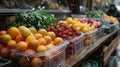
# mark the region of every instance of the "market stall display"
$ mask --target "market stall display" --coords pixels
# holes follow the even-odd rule
[[[87,54],[88,53],[95,49],[99,48],[100,45],[101,44],[97,44],[97,40],[100,43],[101,43],[102,40],[100,40],[103,36],[105,34],[107,35],[104,38],[104,40],[111,36],[107,36],[108,35],[115,32],[113,31],[119,30],[116,27],[117,24],[112,24],[108,25],[109,29],[110,29],[109,33],[106,34],[106,30],[107,29],[103,27],[105,26],[102,22],[94,20],[95,19],[89,18],[77,18],[69,17],[64,20],[59,20],[61,21],[56,22],[54,17],[47,13],[42,11],[37,11],[31,11],[16,15],[16,21],[14,26],[17,26],[15,27],[10,27],[6,30],[1,30],[0,33],[0,55],[1,57],[9,59],[13,61],[13,66],[15,67],[19,65],[19,67],[60,67],[66,65],[65,60],[66,59],[76,56],[80,54],[82,55],[79,56],[85,56],[78,59],[84,58]],[[118,34],[114,34],[116,38],[117,35]],[[105,61],[108,59],[106,58],[103,60]],[[115,38],[113,37],[110,38],[112,39],[111,40]],[[117,42],[117,38],[118,38],[117,36],[116,40]],[[86,54],[83,55],[83,52],[84,53]],[[84,50],[87,49],[89,50]]]

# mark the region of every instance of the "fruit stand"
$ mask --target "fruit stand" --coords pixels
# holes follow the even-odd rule
[[[48,13],[40,10],[32,10],[34,11],[29,11],[18,14],[16,14],[14,18],[15,18],[14,23],[11,24],[13,25],[7,26],[7,29],[4,29],[0,31],[0,56],[4,58],[12,61],[11,65],[13,66],[11,67],[84,67],[84,62],[88,60],[88,59],[92,59],[93,60],[91,57],[100,57],[100,59],[95,59],[95,60],[100,61],[95,65],[101,65],[101,67],[105,66],[109,58],[115,49],[118,44],[119,36],[119,28],[117,19],[113,17],[107,16],[107,15],[100,12],[101,13],[94,17],[100,17],[98,18],[102,21],[99,21],[90,16],[94,16],[94,15],[90,13],[92,12],[88,13],[89,17],[80,18],[72,17],[68,17],[63,20],[61,20],[57,21],[55,17]],[[98,52],[102,53],[98,56],[94,55],[95,54],[100,53]],[[102,15],[102,19],[100,18]],[[95,13],[97,12],[96,10]],[[95,61],[94,64],[96,63]]]

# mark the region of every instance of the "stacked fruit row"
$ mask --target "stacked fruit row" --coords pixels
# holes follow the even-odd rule
[[[0,31],[0,49],[1,47],[0,55],[4,57],[9,58],[9,54],[11,58],[12,56],[12,60],[15,61],[17,60],[19,66],[22,67],[41,67],[39,66],[46,67],[55,67],[63,62],[64,60],[63,58],[65,57],[65,49],[66,49],[66,57],[74,55],[80,52],[84,47],[84,44],[86,47],[86,43],[88,45],[90,45],[90,43],[93,38],[91,40],[91,37],[95,37],[96,33],[95,33],[96,28],[100,28],[102,25],[101,23],[90,19],[84,18],[73,18],[69,17],[64,21],[59,21],[57,25],[51,24],[49,28],[47,30],[43,29],[39,29],[38,31],[33,27],[28,28],[24,26],[19,26],[18,28],[14,27],[10,27],[7,31]],[[51,63],[50,61],[54,62],[55,63],[56,61],[56,65]],[[87,34],[91,32],[93,33],[91,34]],[[9,49],[11,50],[13,51],[9,52]],[[64,40],[68,40],[69,41],[64,41]],[[55,66],[50,66],[50,65],[54,65]],[[67,46],[67,50],[65,47]],[[16,58],[18,59],[13,59]],[[57,57],[57,61],[56,59]],[[61,57],[62,59],[60,59]],[[92,35],[93,34],[95,35]]]
[[[70,44],[67,45],[66,54],[68,56],[72,56],[78,53],[85,47],[82,46],[89,46],[89,45],[94,43],[96,40],[96,36],[97,32],[96,28],[100,28],[102,25],[101,23],[90,19],[84,18],[73,18],[69,17],[64,21],[60,21],[59,20],[58,25],[54,25],[52,24],[49,26],[51,27],[46,30],[55,32],[56,35],[64,39],[66,39],[70,41]],[[84,33],[84,37],[83,35]],[[90,33],[91,32],[93,33]]]
[[[112,16],[106,15],[108,14],[103,14],[103,16],[102,16],[104,20],[108,21],[106,22],[111,22],[117,24],[119,22],[118,19]]]
[[[33,67],[39,67],[43,64],[41,63],[48,58],[48,59],[54,55],[59,54],[61,58],[62,55],[61,54],[65,54],[61,52],[65,52],[64,49],[63,48],[65,48],[65,47],[68,43],[66,45],[62,38],[58,37],[57,38],[55,33],[51,31],[52,32],[48,32],[44,29],[39,29],[38,31],[33,27],[28,28],[24,26],[19,26],[18,28],[14,27],[9,28],[7,31],[0,31],[0,55],[3,57],[8,58],[10,57],[15,58],[20,52],[20,55],[24,54],[26,54],[30,56],[37,55],[38,53],[40,57],[36,57],[36,56],[32,58],[31,57],[31,61],[30,64],[26,64],[28,63],[27,57],[26,59],[24,55],[22,56],[24,57],[20,57],[18,61],[19,66],[22,67],[29,67],[29,65]],[[57,48],[55,47],[61,47],[61,48],[54,50],[53,49]],[[46,52],[48,53],[44,55],[45,51]],[[14,50],[13,52],[8,50]],[[53,52],[48,52],[49,51],[52,50],[52,51]],[[45,56],[45,57],[42,57],[40,56]],[[45,55],[49,55],[47,56],[46,57]],[[59,60],[57,61],[62,61],[60,60]],[[60,50],[62,49],[63,49],[63,50]],[[58,55],[57,57],[59,57]],[[50,54],[51,53],[53,54]]]

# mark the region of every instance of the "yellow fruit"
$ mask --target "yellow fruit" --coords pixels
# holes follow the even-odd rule
[[[62,42],[63,44],[63,39],[59,37],[56,37],[54,40],[54,44],[57,45],[61,44]]]
[[[74,21],[78,21],[78,18],[73,18]]]
[[[75,24],[72,26],[76,27],[81,26],[79,24]]]
[[[73,25],[71,24],[67,25],[70,27]]]
[[[68,24],[72,24],[72,20],[73,21],[71,17],[70,17],[66,18],[67,25]]]
[[[7,44],[8,42],[9,41],[13,38],[8,34],[3,34],[0,38],[0,43]]]
[[[79,31],[82,29],[80,27],[76,27],[76,30]]]
[[[29,37],[27,36],[32,35],[31,31],[27,28],[23,26],[21,26],[17,29],[19,29],[21,33],[24,37]]]
[[[43,52],[47,51],[47,48],[45,46],[41,45],[38,46],[36,51],[39,53],[39,52]]]
[[[48,44],[45,46],[47,49],[48,50],[52,48],[56,46],[53,44]]]
[[[37,32],[37,31],[34,27],[30,27],[29,30],[34,34],[38,33]]]
[[[20,32],[18,28],[14,27],[10,27],[7,31],[7,33],[14,39],[19,33],[20,35]]]
[[[53,41],[55,39],[56,35],[54,32],[49,32],[46,34],[52,38]]]
[[[44,36],[44,38],[47,42],[47,44],[51,43],[52,39],[50,36]]]
[[[33,35],[35,36],[34,37],[37,39],[39,39],[43,37],[41,34],[37,33]]]
[[[27,42],[28,42],[33,39],[37,39],[32,35],[30,35],[24,40]]]
[[[47,31],[44,29],[39,29],[38,32],[39,33],[43,35],[43,36],[47,35]]]
[[[87,28],[83,28],[82,31],[85,32],[89,32],[89,29]]]
[[[27,28],[24,26],[19,26],[18,29],[21,30]]]

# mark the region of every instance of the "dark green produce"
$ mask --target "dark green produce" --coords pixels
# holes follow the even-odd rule
[[[15,26],[17,27],[23,25],[27,27],[31,27],[32,26],[36,28],[37,30],[41,28],[44,28],[45,29],[49,27],[50,25],[50,24],[54,23],[52,24],[56,23],[56,18],[55,18],[50,14],[46,12],[38,10],[33,10],[35,11],[30,11],[22,13],[19,14],[14,17],[16,17]]]
[[[100,10],[94,10],[86,12],[86,16],[88,17],[92,17],[99,18],[104,14],[104,12]]]

